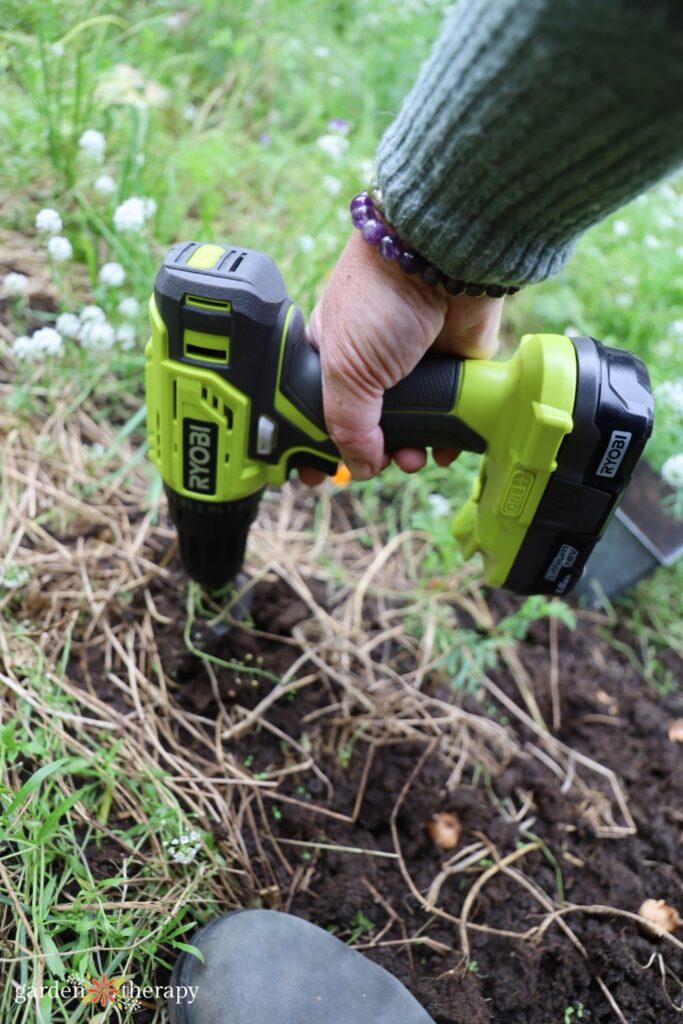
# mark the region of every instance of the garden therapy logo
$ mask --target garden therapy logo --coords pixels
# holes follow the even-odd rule
[[[104,1009],[110,1004],[117,1004],[133,1010],[139,1009],[139,1003],[128,1001],[122,993],[122,988],[125,983],[125,977],[115,978],[108,978],[106,974],[102,974],[99,978],[91,978],[91,984],[82,1000],[98,1005]]]
[[[47,998],[62,1002],[78,999],[83,1003],[91,1005],[98,1010],[97,1020],[104,1019],[103,1012],[113,1007],[132,1012],[148,1008],[155,1009],[161,1000],[189,1006],[195,1001],[199,986],[171,985],[139,985],[124,975],[116,976],[103,973],[96,977],[85,978],[73,974],[65,983],[54,982],[50,985],[15,985],[15,1002],[21,1004],[34,999],[41,1000]]]

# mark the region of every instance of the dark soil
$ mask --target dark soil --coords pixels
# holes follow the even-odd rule
[[[396,742],[376,745],[356,821],[321,815],[321,807],[352,817],[369,749],[361,737],[347,757],[341,756],[334,726],[324,714],[306,726],[319,764],[335,786],[331,801],[321,780],[311,773],[283,777],[279,792],[297,802],[269,803],[271,833],[280,838],[393,853],[390,815],[422,756],[423,762],[404,795],[395,821],[406,868],[419,892],[425,892],[450,854],[435,847],[424,826],[440,810],[455,811],[463,823],[462,848],[484,836],[501,857],[535,840],[541,848],[512,865],[555,901],[559,884],[571,904],[618,908],[636,913],[645,897],[660,898],[683,910],[683,747],[667,739],[667,723],[683,714],[680,695],[659,696],[630,663],[601,637],[598,624],[584,618],[573,632],[559,626],[562,741],[615,771],[622,784],[638,833],[621,839],[599,838],[590,824],[584,799],[576,786],[562,792],[562,781],[536,757],[526,753],[513,759],[498,777],[488,780],[472,765],[457,790],[446,792],[447,769],[436,748],[426,758],[424,745]],[[383,930],[380,945],[363,951],[406,983],[438,1024],[610,1024],[618,1018],[596,980],[599,975],[629,1024],[667,1024],[682,1019],[672,1006],[683,1004],[683,954],[673,944],[644,937],[634,922],[610,913],[573,912],[564,918],[587,953],[583,955],[555,922],[537,943],[498,932],[522,933],[543,921],[545,909],[517,879],[496,873],[478,894],[469,920],[491,931],[470,931],[470,965],[463,968],[457,924],[422,911],[394,858],[283,845],[279,848],[296,871],[294,880],[274,854],[271,863],[281,894],[251,898],[251,903],[282,908],[309,919],[364,948]],[[300,652],[287,638],[293,625],[308,616],[306,605],[281,582],[258,584],[252,604],[253,627],[234,626],[227,634],[199,624],[193,636],[197,646],[224,659],[256,663],[280,675]],[[175,701],[210,718],[217,709],[203,663],[187,651],[180,635],[185,616],[182,574],[154,600],[179,625],[155,627],[166,672],[176,681]],[[545,721],[551,720],[549,689],[549,632],[547,622],[538,622],[518,649]],[[331,705],[330,687],[308,686],[290,700],[281,700],[268,711],[268,720],[289,736],[300,737],[303,716]],[[255,773],[284,763],[279,738],[264,729],[235,744],[231,752]],[[268,692],[273,683],[218,668],[219,691],[225,705],[251,707]],[[445,882],[438,905],[458,918],[469,889],[485,868],[481,863]],[[496,801],[527,794],[533,823],[524,835],[502,815]],[[440,678],[430,684],[438,695],[465,701],[469,710],[502,714],[490,702],[454,695]],[[490,601],[498,620],[518,605],[514,599],[492,594]],[[508,696],[519,699],[512,677],[500,666],[492,676]],[[430,945],[402,942],[418,935],[431,941]]]

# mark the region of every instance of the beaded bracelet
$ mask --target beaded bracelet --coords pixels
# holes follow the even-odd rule
[[[362,237],[367,243],[376,246],[381,257],[388,261],[395,261],[402,272],[408,275],[419,274],[424,283],[431,286],[442,285],[448,293],[455,296],[465,294],[475,298],[487,296],[493,298],[514,294],[519,291],[519,286],[508,286],[467,282],[446,275],[412,248],[404,246],[399,237],[391,231],[382,219],[381,196],[378,190],[373,190],[372,195],[365,191],[354,197],[350,204],[351,218],[354,226],[360,230]]]

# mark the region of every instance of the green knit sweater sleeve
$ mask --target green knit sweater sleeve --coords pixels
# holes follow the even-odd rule
[[[470,282],[524,284],[544,279],[561,269],[580,233],[683,163],[683,0],[460,0],[447,18],[431,54],[395,120],[381,140],[378,152],[378,182],[382,191],[386,217],[412,246],[447,273]]]

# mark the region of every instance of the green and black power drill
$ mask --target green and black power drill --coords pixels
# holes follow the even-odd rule
[[[381,425],[389,452],[405,446],[460,448],[484,455],[471,495],[454,519],[453,530],[466,555],[482,552],[485,582],[520,593],[567,594],[578,580],[587,559],[621,497],[653,428],[653,400],[646,368],[636,356],[591,339],[540,334],[525,336],[515,354],[506,361],[465,360],[445,355],[427,355],[408,377],[385,393]],[[249,529],[265,487],[281,485],[295,467],[310,466],[334,475],[340,456],[325,429],[319,354],[306,339],[303,314],[289,299],[282,276],[272,259],[257,251],[224,245],[185,242],[174,247],[158,272],[150,305],[152,335],[146,347],[146,390],[150,456],[163,477],[186,571],[208,589],[219,589],[240,573]]]

